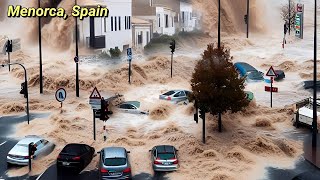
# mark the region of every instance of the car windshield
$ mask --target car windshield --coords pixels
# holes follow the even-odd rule
[[[82,146],[78,145],[74,145],[70,144],[71,145],[67,145],[66,148],[65,146],[61,152],[61,154],[72,155],[76,156],[81,154],[81,152]]]
[[[175,158],[173,153],[158,153],[158,158],[160,158],[162,160],[172,159]]]
[[[106,166],[121,166],[126,164],[126,159],[124,158],[106,158],[104,164]]]
[[[260,80],[264,79],[261,73],[257,71],[253,71],[248,73],[248,78],[251,79],[256,80]]]
[[[170,91],[163,94],[164,95],[169,96],[175,93],[175,91]]]

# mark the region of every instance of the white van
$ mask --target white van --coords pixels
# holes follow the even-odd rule
[[[310,126],[310,127],[312,126],[313,118],[313,110],[307,107],[303,107],[301,108],[296,112],[295,112],[293,120],[294,120],[294,123],[296,127],[299,127],[300,124],[304,124]],[[319,121],[320,119],[320,112],[317,112],[317,121]]]

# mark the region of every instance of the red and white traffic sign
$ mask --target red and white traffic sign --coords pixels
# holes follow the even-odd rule
[[[101,96],[97,88],[95,87],[91,94],[89,98],[92,99],[101,99]]]
[[[278,88],[276,87],[272,87],[272,88],[268,86],[265,86],[265,91],[267,92],[271,92],[272,89],[272,92],[278,92]]]
[[[271,66],[268,71],[266,75],[266,76],[273,77],[277,77],[277,75],[275,71],[272,66]]]
[[[89,104],[91,105],[92,109],[101,109],[101,98],[102,98],[97,88],[95,87],[91,94],[89,98]]]

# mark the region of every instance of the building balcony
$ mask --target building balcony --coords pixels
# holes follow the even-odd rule
[[[86,46],[89,48],[97,49],[101,49],[106,48],[106,40],[105,35],[100,35],[102,36],[95,36],[95,37],[91,39],[90,37],[86,37]]]

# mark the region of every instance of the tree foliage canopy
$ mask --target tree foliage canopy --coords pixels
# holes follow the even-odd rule
[[[232,58],[234,58],[230,56],[230,49],[228,49],[223,46],[220,48],[214,48],[214,44],[209,44],[206,49],[202,55],[202,59],[198,63],[192,76],[191,84],[193,93],[192,98],[198,102],[198,107],[203,109],[207,112],[209,112],[214,115],[219,113],[223,113],[229,110],[233,112],[237,112],[241,110],[249,104],[244,91],[244,78],[240,78],[232,62]]]

